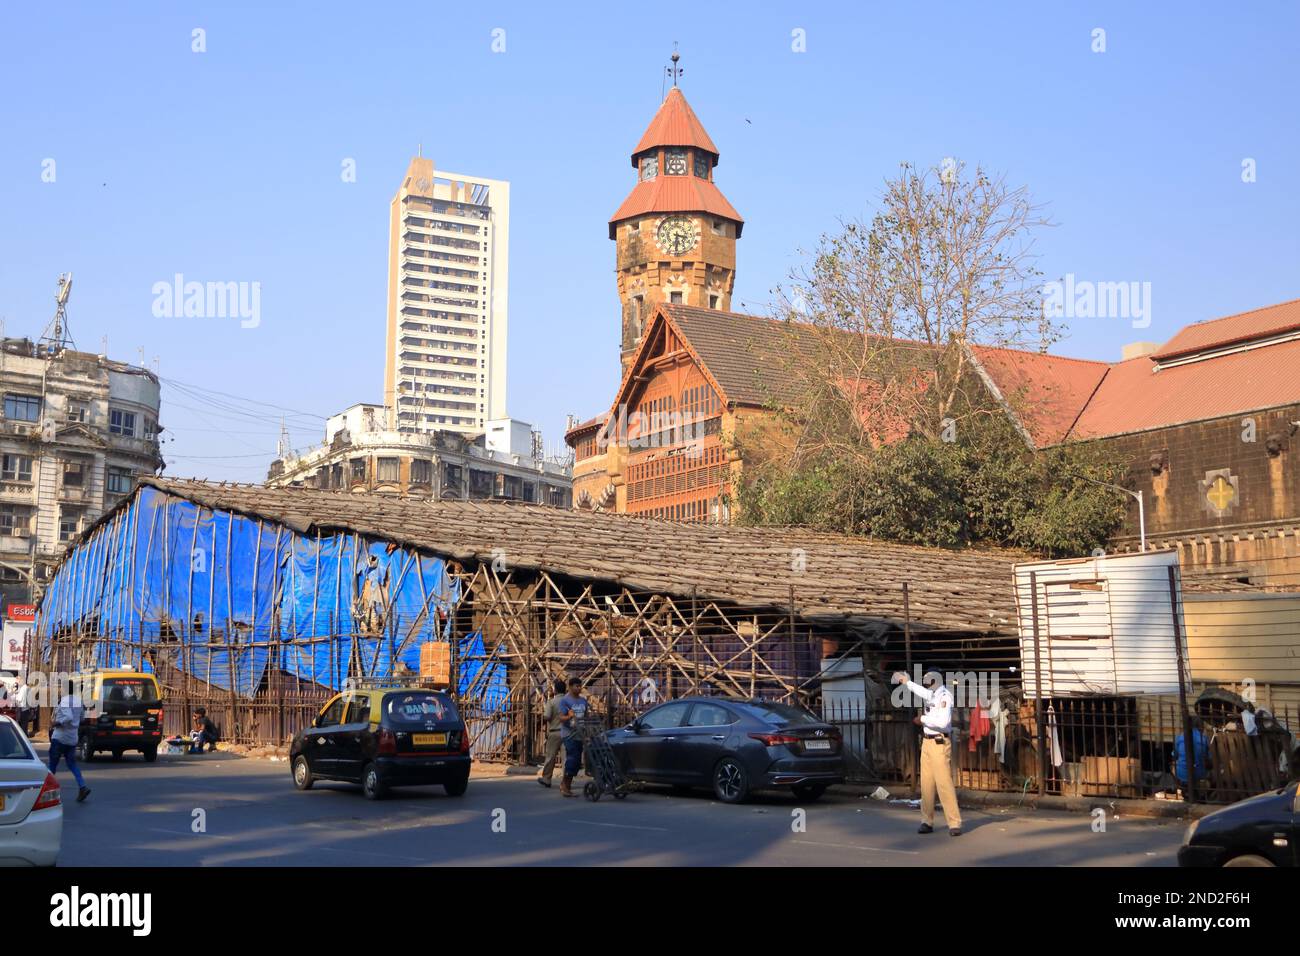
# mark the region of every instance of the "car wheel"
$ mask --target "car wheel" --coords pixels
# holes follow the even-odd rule
[[[713,777],[713,787],[716,798],[725,803],[734,804],[741,803],[748,797],[750,788],[747,771],[736,759],[728,757],[720,761],[715,769]]]
[[[156,761],[158,756],[158,749],[156,745],[155,745],[144,748],[143,755],[145,762],[151,763]]]
[[[88,763],[94,760],[95,752],[90,737],[83,737],[79,739],[77,746],[77,759],[81,762]]]
[[[464,795],[467,790],[469,779],[467,774],[444,784],[444,789],[447,795],[453,797],[458,797]]]
[[[362,775],[362,789],[366,798],[372,800],[381,799],[385,794],[385,789],[376,766],[372,763],[365,766]]]
[[[817,800],[826,792],[827,786],[823,784],[798,785],[791,789],[797,799],[806,802],[812,802]]]
[[[587,800],[594,802],[600,800],[601,792],[598,786],[593,782],[589,782],[585,784],[583,792]]]
[[[296,789],[305,791],[312,788],[314,779],[307,760],[305,756],[299,755],[294,761],[292,768],[293,781]]]
[[[1275,865],[1266,858],[1258,855],[1251,854],[1247,854],[1232,858],[1223,864],[1225,868],[1230,867],[1272,867]]]

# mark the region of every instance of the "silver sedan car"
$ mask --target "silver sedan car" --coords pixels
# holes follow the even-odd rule
[[[61,844],[63,814],[60,788],[54,776],[40,760],[23,731],[13,719],[0,715],[0,866],[11,865],[54,866]]]

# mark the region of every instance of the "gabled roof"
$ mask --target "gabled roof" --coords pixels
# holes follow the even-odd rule
[[[1079,416],[1107,375],[1110,367],[1106,362],[1075,359],[1038,352],[974,345],[970,350],[1001,396],[1037,447],[1059,443],[1066,439]]]
[[[1139,357],[1112,365],[1103,382],[1080,415],[1070,437],[1085,439],[1154,429],[1296,403],[1300,403],[1300,340],[1222,355],[1193,363],[1161,368],[1148,357]]]
[[[1151,356],[1158,362],[1280,335],[1290,332],[1300,332],[1300,298],[1275,305],[1221,318],[1187,325]]]
[[[1113,364],[1030,351],[974,345],[969,350],[978,367],[1036,447],[1155,429],[1300,403],[1300,337],[1288,338],[1290,311],[1300,311],[1299,300],[1203,325],[1220,327],[1222,335],[1193,338],[1186,329],[1171,341],[1195,342],[1202,351],[1210,343],[1249,333],[1260,346],[1219,354],[1182,364],[1162,365],[1148,355]],[[658,308],[621,387],[615,407],[624,399],[659,317],[677,327],[686,347],[730,403],[753,406],[780,405],[798,400],[798,384],[782,372],[794,357],[817,361],[822,345],[817,328],[807,324],[668,303]]]
[[[637,155],[647,150],[662,146],[696,147],[714,154],[715,162],[719,152],[679,88],[672,87],[632,153],[632,166],[637,166]]]
[[[1015,563],[1030,556],[997,548],[949,551],[792,528],[749,528],[560,509],[520,503],[458,500],[434,501],[366,493],[242,485],[146,477],[139,484],[210,508],[275,522],[302,534],[354,532],[465,563],[490,563],[505,549],[512,569],[543,570],[582,580],[610,582],[645,591],[733,602],[753,607],[787,607],[793,586],[797,614],[806,619],[903,622],[902,580],[908,580],[912,627],[1011,633],[1016,625],[1011,573]],[[132,499],[127,497],[80,536],[64,560]],[[801,549],[806,557],[798,571],[791,570],[790,549]]]
[[[741,234],[744,220],[712,181],[689,175],[681,176],[660,175],[652,179],[642,181],[637,184],[608,222],[610,239],[616,238],[616,227],[619,222],[651,213],[698,212],[727,219],[737,224],[737,238]]]

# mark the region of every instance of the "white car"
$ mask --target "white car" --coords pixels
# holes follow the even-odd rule
[[[11,865],[54,866],[61,847],[63,812],[60,788],[54,776],[40,760],[23,731],[12,718],[0,715],[0,866]]]

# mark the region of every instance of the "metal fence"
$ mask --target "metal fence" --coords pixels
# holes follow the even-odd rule
[[[1192,736],[1196,757],[1190,770],[1176,766],[1175,741],[1183,737],[1183,712],[1177,699],[1162,697],[1105,697],[1044,700],[1044,748],[1039,747],[1037,702],[1010,696],[1000,703],[1001,717],[989,721],[987,711],[960,710],[953,728],[953,775],[958,788],[1080,797],[1153,798],[1158,794],[1200,802],[1228,803],[1278,787],[1297,775],[1294,729],[1300,714],[1290,708],[1255,711],[1255,734],[1246,733],[1240,712],[1204,699],[1197,705]],[[846,777],[855,783],[918,786],[919,729],[911,722],[917,711],[910,707],[894,707],[886,700],[877,702],[829,702],[822,705],[822,717],[839,727],[844,738]]]

